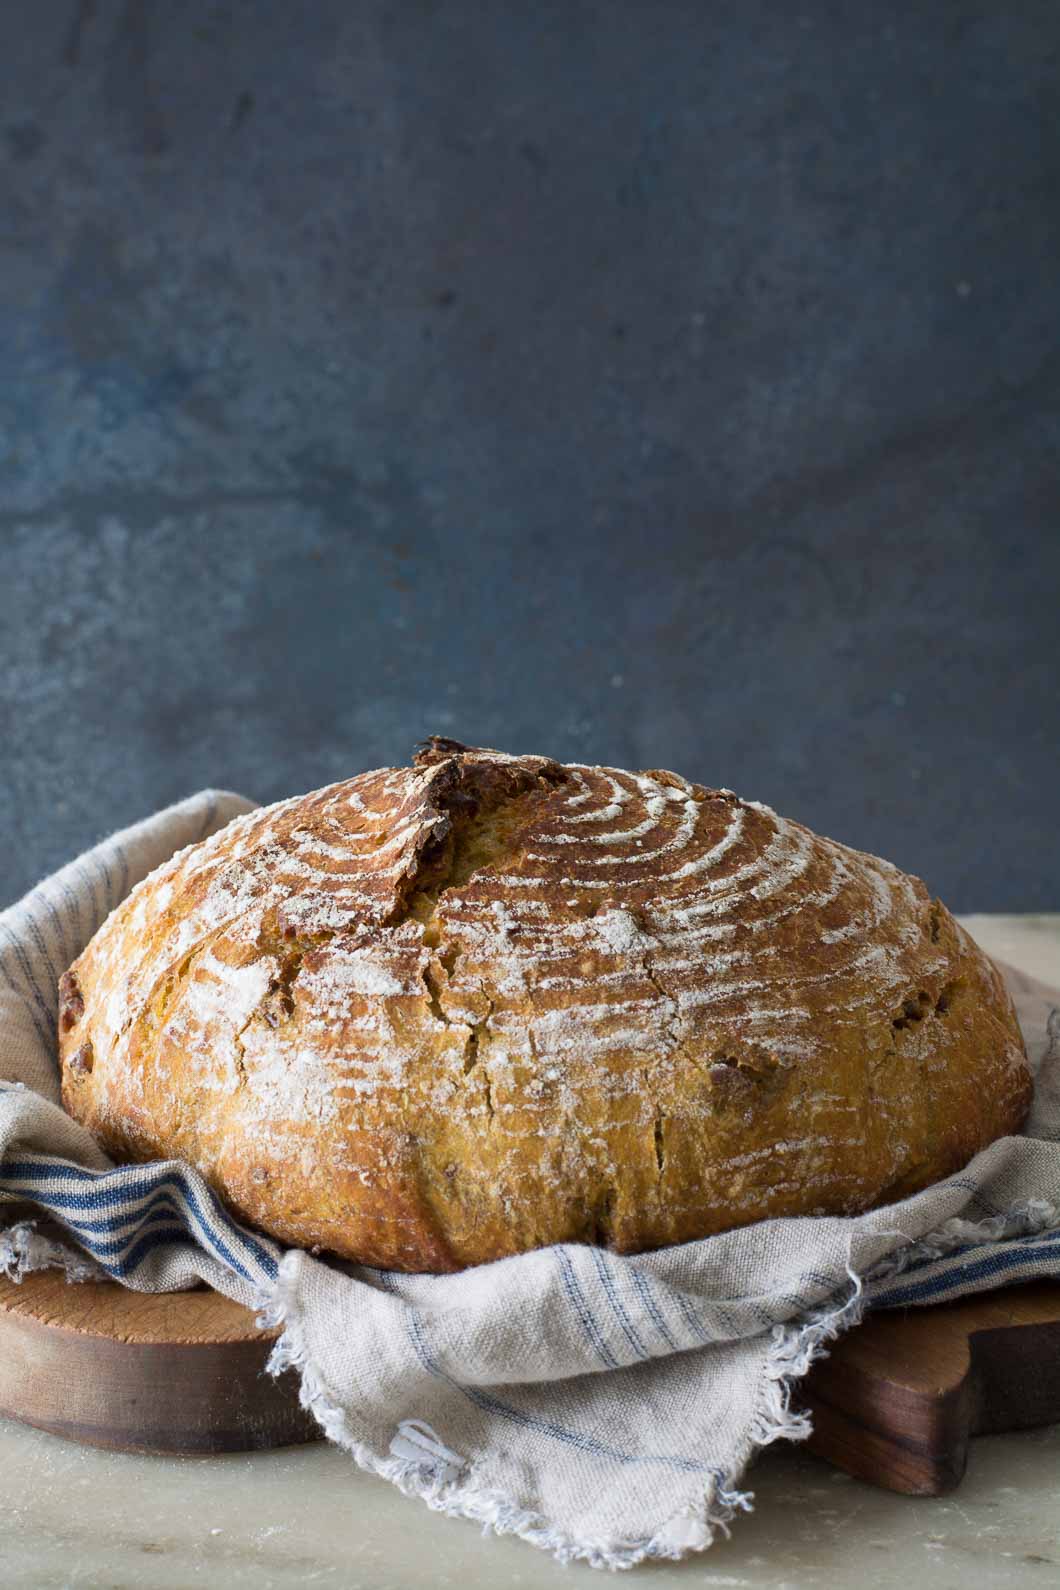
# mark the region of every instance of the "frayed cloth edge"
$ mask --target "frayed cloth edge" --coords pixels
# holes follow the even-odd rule
[[[34,1221],[21,1221],[0,1232],[0,1274],[19,1284],[27,1274],[50,1268],[64,1269],[68,1283],[79,1283],[109,1279],[102,1267],[86,1254],[37,1232]]]
[[[680,1510],[651,1535],[637,1539],[579,1539],[551,1525],[546,1518],[496,1490],[476,1485],[471,1475],[441,1482],[425,1465],[380,1456],[356,1437],[345,1410],[334,1400],[309,1353],[292,1280],[292,1255],[283,1260],[273,1296],[264,1304],[258,1322],[266,1328],[283,1328],[266,1367],[273,1376],[293,1368],[300,1376],[300,1403],[313,1415],[329,1439],[350,1453],[359,1467],[395,1484],[405,1495],[417,1497],[434,1510],[481,1524],[484,1533],[512,1534],[553,1555],[559,1562],[584,1561],[593,1567],[624,1571],[648,1559],[678,1559],[709,1547],[718,1531],[727,1536],[736,1513],[753,1511],[753,1493],[738,1489],[737,1479],[755,1450],[778,1440],[803,1440],[812,1432],[808,1416],[791,1410],[792,1389],[824,1346],[861,1317],[861,1282],[851,1273],[853,1289],[841,1304],[797,1323],[775,1327],[765,1367],[763,1384],[748,1435],[748,1449],[735,1474],[716,1473],[700,1504]]]
[[[816,1360],[827,1355],[828,1344],[861,1321],[867,1306],[867,1288],[916,1264],[927,1263],[972,1242],[984,1246],[1060,1225],[1060,1209],[1045,1200],[1031,1200],[975,1223],[956,1218],[877,1263],[861,1277],[847,1260],[848,1290],[840,1302],[774,1328],[744,1452],[729,1473],[717,1472],[700,1503],[675,1513],[653,1535],[636,1539],[579,1539],[550,1524],[546,1518],[499,1491],[474,1484],[473,1475],[439,1481],[425,1465],[380,1456],[356,1437],[345,1410],[334,1400],[309,1353],[291,1272],[297,1255],[285,1255],[273,1293],[262,1302],[260,1324],[283,1330],[266,1366],[273,1376],[293,1368],[300,1376],[300,1404],[315,1417],[328,1439],[348,1451],[360,1468],[389,1481],[407,1496],[420,1498],[430,1509],[481,1524],[483,1534],[514,1535],[553,1555],[559,1562],[583,1561],[592,1567],[623,1571],[651,1559],[677,1560],[710,1547],[718,1531],[727,1536],[737,1512],[753,1512],[754,1492],[739,1490],[739,1482],[756,1452],[778,1440],[803,1441],[813,1433],[810,1414],[792,1408],[794,1390]]]
[[[871,1267],[863,1278],[871,1302],[871,1291],[914,1267],[922,1267],[941,1260],[959,1248],[992,1245],[1018,1237],[1025,1237],[1060,1228],[1060,1207],[1047,1199],[1032,1198],[1015,1205],[1010,1210],[973,1222],[958,1216],[950,1219],[933,1232],[909,1242]],[[885,1231],[875,1235],[888,1235]]]

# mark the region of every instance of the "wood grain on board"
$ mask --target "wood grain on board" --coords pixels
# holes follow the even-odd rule
[[[60,1271],[32,1273],[19,1284],[0,1278],[0,1412],[56,1434],[88,1444],[124,1450],[192,1454],[273,1447],[317,1438],[320,1428],[299,1406],[297,1379],[291,1372],[276,1380],[265,1373],[265,1362],[276,1333],[259,1331],[253,1313],[208,1290],[156,1295],[137,1293],[109,1282],[68,1284]]]
[[[841,1339],[826,1358],[815,1364],[799,1389],[799,1404],[811,1412],[814,1428],[807,1447],[853,1475],[895,1491],[918,1495],[943,1494],[958,1485],[966,1469],[969,1440],[975,1434],[1017,1429],[1060,1420],[1060,1283],[1036,1282],[926,1308],[891,1311],[872,1316]]]

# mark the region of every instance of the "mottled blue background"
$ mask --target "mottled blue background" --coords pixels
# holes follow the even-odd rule
[[[745,793],[921,873],[957,909],[1060,908],[1058,681],[1060,610],[1060,133],[1060,14],[1054,0],[982,4],[584,3],[152,3],[148,0],[0,2],[0,898],[7,900],[98,834],[210,781],[270,799],[396,759],[432,730],[514,750],[677,770]]]

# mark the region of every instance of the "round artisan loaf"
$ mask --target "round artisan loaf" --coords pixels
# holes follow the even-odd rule
[[[198,1167],[234,1212],[279,1238],[396,1270],[448,1271],[560,1241],[590,1241],[633,1253],[774,1216],[850,1213],[907,1195],[957,1169],[993,1138],[1019,1129],[1029,1105],[1031,1081],[1012,1005],[992,964],[916,878],[782,819],[762,805],[664,773],[569,765],[432,740],[410,768],[384,769],[245,815],[153,873],[109,918],[60,985],[64,1105],[118,1158],[179,1157]]]

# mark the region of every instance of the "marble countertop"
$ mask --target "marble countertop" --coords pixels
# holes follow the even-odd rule
[[[178,1590],[197,1585],[269,1589],[318,1584],[349,1590],[402,1590],[415,1586],[533,1590],[566,1582],[600,1585],[609,1581],[580,1564],[565,1569],[517,1539],[482,1538],[472,1524],[435,1515],[383,1482],[360,1473],[346,1455],[325,1445],[203,1459],[145,1458],[83,1448],[0,1419],[0,1582],[6,1587],[77,1587],[86,1590]],[[868,1581],[882,1590],[906,1590],[923,1582],[969,1590],[1056,1585],[1060,1576],[1060,1426],[975,1440],[965,1481],[951,1497],[931,1499],[904,1498],[852,1480],[794,1446],[767,1448],[747,1481],[756,1494],[755,1514],[737,1520],[732,1538],[683,1563],[647,1566],[622,1577],[622,1583],[813,1590]],[[1032,917],[970,917],[965,923],[990,952],[1060,987],[1060,915]]]

